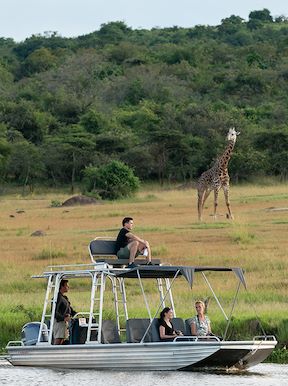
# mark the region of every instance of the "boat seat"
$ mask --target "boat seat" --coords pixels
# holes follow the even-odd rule
[[[184,336],[185,334],[186,336],[186,331],[185,324],[183,319],[178,317],[176,317],[172,319],[172,323],[175,330],[178,330],[182,332]]]
[[[102,343],[110,344],[113,343],[121,343],[121,342],[117,328],[116,322],[112,320],[103,320],[102,323],[102,339],[101,337]]]
[[[143,319],[137,318],[133,319],[128,319],[126,322],[126,333],[127,343],[140,343],[140,342],[144,335],[150,323],[150,319],[146,318]],[[147,342],[151,342],[152,340],[150,328],[150,329],[146,335],[144,341]]]
[[[118,259],[117,254],[116,244],[116,240],[112,239],[108,239],[96,238],[90,242],[88,247],[89,253],[92,263],[106,263],[115,267],[121,267],[127,265],[130,261],[127,259]],[[137,258],[136,261],[137,264],[142,265],[146,264],[146,259]],[[160,265],[160,260],[158,259],[152,259],[153,265]]]
[[[111,320],[102,320],[102,330],[101,343],[121,343],[116,324],[116,322]],[[79,325],[79,319],[74,319],[72,327],[72,333],[70,337],[70,344],[85,344],[87,335],[87,326],[83,327]],[[91,341],[96,341],[98,334],[94,329],[91,333]]]
[[[191,330],[191,323],[193,318],[192,317],[185,320],[186,334],[187,335],[192,335]]]

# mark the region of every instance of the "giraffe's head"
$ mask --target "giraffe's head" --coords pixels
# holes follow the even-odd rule
[[[230,128],[228,133],[227,136],[227,140],[229,141],[233,141],[235,142],[237,137],[240,133],[241,132],[237,132],[234,127],[232,128]]]

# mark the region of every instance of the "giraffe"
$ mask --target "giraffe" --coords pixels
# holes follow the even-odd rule
[[[218,194],[220,189],[223,188],[225,200],[228,211],[227,218],[234,219],[230,208],[229,195],[229,184],[228,163],[232,155],[233,150],[236,142],[237,137],[240,133],[235,130],[235,128],[230,128],[227,136],[228,144],[225,149],[223,153],[217,160],[213,166],[208,170],[202,173],[199,179],[197,188],[198,192],[198,218],[200,222],[202,219],[202,215],[204,204],[209,195],[212,190],[214,191],[214,219],[216,219],[216,213],[218,202]]]

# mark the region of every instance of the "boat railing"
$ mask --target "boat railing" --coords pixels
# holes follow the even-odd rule
[[[84,327],[88,327],[88,324],[87,319],[89,319],[90,313],[91,312],[78,312],[73,316],[72,320],[74,320],[78,319],[79,323],[79,326]],[[99,324],[97,323],[93,323],[92,322],[91,327],[98,327]]]
[[[75,264],[57,265],[53,265],[47,266],[47,270],[53,272],[64,271],[68,271],[66,270],[72,271],[77,270],[75,271],[82,270],[94,270],[98,268],[103,269],[112,267],[107,264],[108,263],[102,262],[98,262],[100,263],[80,264]]]
[[[253,339],[255,341],[276,341],[276,337],[273,335],[260,335],[258,336],[254,336]]]
[[[10,341],[8,342],[6,347],[22,346],[24,346],[24,343],[21,341]]]
[[[219,337],[215,336],[192,336],[186,335],[188,336],[183,335],[175,337],[173,341],[192,341],[196,342],[201,341],[208,341],[210,342],[212,340],[219,342],[221,341]]]

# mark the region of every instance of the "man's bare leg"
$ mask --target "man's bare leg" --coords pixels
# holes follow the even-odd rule
[[[135,259],[136,254],[139,248],[139,242],[137,241],[132,241],[128,244],[128,248],[130,253],[129,264],[133,263]]]
[[[148,253],[145,257],[147,261],[147,263],[151,262],[151,251],[149,243],[146,240],[146,245],[142,243],[139,244],[139,250],[143,255],[144,250],[147,249]]]

